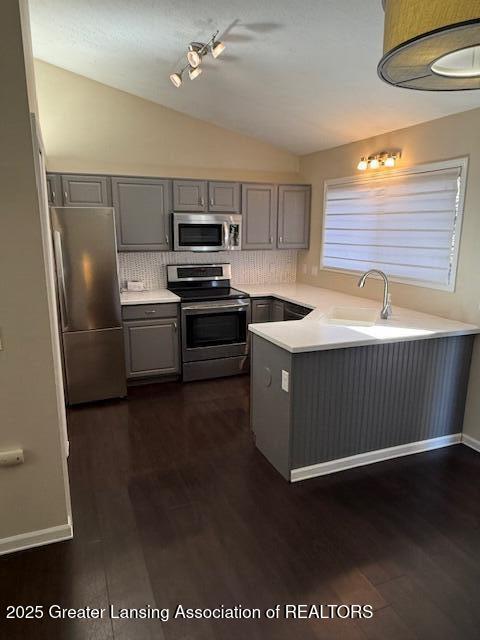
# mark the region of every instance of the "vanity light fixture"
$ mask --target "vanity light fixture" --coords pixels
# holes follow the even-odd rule
[[[202,73],[201,64],[205,55],[210,51],[212,57],[216,59],[222,54],[225,49],[225,44],[217,38],[219,32],[218,29],[206,43],[196,42],[191,42],[186,53],[187,63],[181,70],[170,75],[170,79],[173,85],[178,89],[182,83],[182,76],[184,71],[188,69],[189,78],[192,80],[196,78]]]
[[[389,168],[395,167],[397,159],[401,156],[400,151],[394,152],[383,152],[379,154],[373,155],[367,156],[369,157],[362,156],[356,168],[360,171],[364,171],[368,169],[378,169],[382,167]]]
[[[357,166],[357,169],[361,171],[363,171],[367,169],[368,167],[368,162],[366,158],[367,157],[361,157],[361,158]]]
[[[385,13],[384,36],[384,54],[378,66],[378,74],[386,82],[398,87],[429,91],[456,91],[474,89],[480,89],[480,0],[429,0],[425,2],[417,0],[382,0]]]

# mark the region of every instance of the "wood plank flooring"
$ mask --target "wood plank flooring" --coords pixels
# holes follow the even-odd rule
[[[128,401],[102,403],[69,410],[70,468],[75,534],[74,540],[0,558],[0,639],[243,640],[331,639],[354,640],[468,640],[480,637],[480,455],[461,445],[288,485],[255,448],[249,428],[248,377],[184,384],[172,383],[133,388]],[[75,607],[107,607],[110,602],[117,607],[215,607],[221,605],[267,608],[279,604],[372,604],[375,613],[371,620],[188,621],[126,620],[67,620],[13,621],[4,619],[6,604]]]

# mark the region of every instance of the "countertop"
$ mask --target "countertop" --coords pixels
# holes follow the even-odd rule
[[[125,291],[120,294],[121,305],[134,305],[147,304],[170,303],[175,303],[180,301],[179,297],[167,289],[155,289],[138,292],[134,291]]]
[[[253,333],[292,353],[307,352],[366,345],[480,333],[477,326],[423,313],[398,306],[393,298],[393,315],[387,320],[381,320],[379,315],[375,326],[345,326],[329,324],[327,316],[331,308],[337,306],[376,308],[380,315],[381,301],[364,298],[303,284],[244,285],[235,283],[234,287],[254,297],[274,297],[311,308],[312,312],[302,319],[297,321],[251,324],[248,329]]]

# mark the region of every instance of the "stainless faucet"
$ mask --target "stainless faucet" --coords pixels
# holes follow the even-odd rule
[[[386,275],[382,270],[373,269],[364,273],[361,277],[358,283],[358,287],[363,288],[365,285],[366,279],[372,274],[378,274],[382,278],[384,282],[384,286],[383,305],[381,312],[381,319],[388,319],[392,313],[390,297],[389,290],[389,283],[388,279]]]

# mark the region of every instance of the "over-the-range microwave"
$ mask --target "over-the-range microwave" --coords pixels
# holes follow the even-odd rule
[[[240,250],[241,246],[241,215],[236,214],[192,213],[181,213],[173,212],[173,243],[175,251],[196,251],[200,252],[213,251]]]

